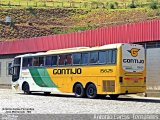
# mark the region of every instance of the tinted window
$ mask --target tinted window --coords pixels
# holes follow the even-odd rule
[[[44,57],[34,57],[33,60],[33,66],[44,66]]]
[[[32,66],[32,58],[23,58],[23,65],[21,66],[26,67]]]
[[[65,64],[65,60],[66,58],[65,57],[67,56],[63,55],[59,55],[59,65],[64,65]]]
[[[34,57],[33,60],[33,66],[39,66],[39,57]]]
[[[51,65],[53,66],[57,65],[57,56],[52,56],[52,60]]]
[[[116,62],[116,50],[108,50],[106,51],[107,55],[107,64],[115,64]]]
[[[46,66],[51,66],[52,64],[52,56],[46,56],[45,63]]]
[[[108,50],[106,51],[107,53],[107,64],[111,64],[112,62],[112,50]]]
[[[86,65],[88,64],[89,58],[89,54],[87,53],[82,53],[82,59],[81,64]]]
[[[23,62],[22,66],[25,67],[29,66],[28,65],[28,58],[23,58]]]
[[[76,53],[74,54],[73,55],[73,64],[76,64],[74,65],[79,64],[80,64],[81,60],[81,53]]]
[[[28,66],[32,66],[32,58],[28,58]]]
[[[44,57],[39,57],[39,66],[44,66]]]
[[[117,55],[117,50],[113,50],[112,53],[112,63],[115,64],[116,63]]]
[[[65,65],[71,65],[72,63],[72,58],[71,54],[68,54],[67,56],[66,54],[66,58],[65,63],[66,61]]]
[[[21,61],[21,58],[15,58],[14,60],[14,64],[16,64],[20,65]]]
[[[101,64],[105,64],[107,59],[107,56],[106,51],[100,51],[99,54],[99,63]]]
[[[98,52],[91,52],[90,55],[90,63],[98,63]]]

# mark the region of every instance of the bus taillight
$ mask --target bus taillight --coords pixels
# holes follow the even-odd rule
[[[123,82],[123,77],[119,77],[119,83],[122,84]]]
[[[146,77],[144,77],[144,83],[146,83]]]

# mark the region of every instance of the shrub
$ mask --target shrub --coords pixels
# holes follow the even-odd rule
[[[132,3],[130,4],[129,5],[130,8],[136,8],[137,7],[134,1],[135,0],[132,0]]]
[[[118,2],[114,2],[115,7],[118,8]]]
[[[150,4],[150,8],[153,9],[158,9],[158,5],[157,7],[158,3],[158,2],[154,0],[152,0]]]
[[[109,6],[110,9],[115,9],[115,7],[113,3],[110,3]]]
[[[87,30],[87,27],[83,26],[76,26],[72,28],[74,31],[82,31]]]
[[[25,9],[28,11],[29,11],[29,13],[35,16],[36,16],[35,9],[34,9],[30,6]]]
[[[95,1],[91,2],[91,7],[94,8],[98,8],[98,2],[93,2]]]
[[[63,28],[53,27],[55,28],[50,28],[52,29],[52,33],[55,34],[60,34],[64,33]]]

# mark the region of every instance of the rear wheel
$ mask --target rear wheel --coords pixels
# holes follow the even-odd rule
[[[117,99],[119,95],[117,94],[111,94],[113,95],[109,95],[112,100],[113,100]]]
[[[79,83],[77,84],[76,84],[74,88],[74,92],[76,97],[80,98],[85,96],[85,94],[83,86]]]
[[[97,97],[97,90],[95,85],[93,84],[89,84],[86,89],[86,93],[87,97],[92,99]]]
[[[28,83],[24,83],[22,89],[24,92],[24,94],[30,94],[31,92],[30,93],[30,88]]]

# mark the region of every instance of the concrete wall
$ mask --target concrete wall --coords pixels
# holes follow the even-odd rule
[[[7,55],[3,56],[5,55],[2,56],[1,54],[0,59],[0,85],[8,85],[9,84],[10,86],[11,82],[11,75],[8,74],[8,64],[11,63],[12,63],[13,59],[15,56],[16,55]]]
[[[160,48],[154,48],[150,49],[147,49],[147,57],[146,55],[147,59],[147,65],[146,67],[147,69],[146,73],[147,77],[146,75],[147,83],[147,89],[150,90],[160,90]]]

